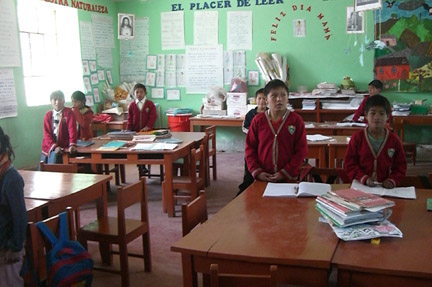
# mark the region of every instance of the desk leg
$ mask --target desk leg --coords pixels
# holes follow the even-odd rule
[[[182,259],[183,279],[183,286],[186,287],[197,287],[198,285],[197,274],[193,269],[193,259],[192,255],[182,253]]]
[[[335,168],[335,149],[334,147],[330,145],[329,148],[329,152],[328,157],[329,165],[328,163],[329,168]]]
[[[96,201],[97,213],[97,217],[99,218],[103,217],[107,217],[107,187],[110,183],[108,182],[106,183],[101,184],[100,188],[102,188],[102,197]],[[112,261],[112,247],[110,244],[104,243],[100,243],[99,245],[100,253],[103,264],[107,265],[111,265]]]
[[[164,198],[167,211],[169,217],[174,217],[174,213],[173,190],[173,186],[172,182],[173,178],[173,159],[171,155],[166,154],[164,162],[165,162],[165,179],[163,187],[164,188],[163,193],[164,191]]]

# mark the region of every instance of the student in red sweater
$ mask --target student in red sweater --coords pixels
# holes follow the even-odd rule
[[[93,137],[92,132],[91,125],[93,117],[93,112],[90,107],[85,105],[86,99],[85,94],[80,91],[75,91],[70,98],[72,98],[73,110],[75,117],[78,123],[78,139],[83,140],[88,140]]]
[[[252,122],[246,137],[246,144],[245,155],[248,168],[254,178],[262,181],[275,182],[283,182],[296,181],[300,172],[300,168],[308,151],[305,126],[302,118],[297,114],[287,109],[289,90],[285,83],[280,80],[273,80],[266,84],[264,91],[269,106],[268,110],[255,116]]]
[[[43,136],[41,160],[50,163],[62,163],[62,159],[61,154],[63,149],[69,149],[70,154],[74,154],[76,152],[77,134],[76,121],[73,110],[64,106],[65,100],[63,92],[57,90],[50,95],[50,100],[54,109],[47,112],[44,117],[43,126]]]
[[[368,127],[353,134],[349,143],[345,158],[344,166],[347,173],[351,180],[357,179],[363,184],[370,186],[375,186],[381,183],[384,188],[393,188],[398,185],[405,175],[407,168],[406,156],[401,142],[395,133],[389,131],[386,127],[386,123],[391,110],[389,101],[384,97],[379,94],[368,99],[365,105],[365,116],[368,121]]]
[[[136,100],[129,105],[128,116],[127,130],[136,131],[136,132],[152,130],[157,117],[156,108],[153,102],[146,98],[146,87],[142,84],[139,83],[134,86],[134,93]]]

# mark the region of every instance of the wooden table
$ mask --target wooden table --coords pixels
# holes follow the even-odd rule
[[[121,148],[115,151],[107,151],[97,149],[111,140],[109,139],[93,138],[95,144],[88,147],[78,147],[77,150],[78,157],[69,157],[68,153],[63,153],[63,162],[68,163],[108,164],[138,164],[165,165],[165,178],[164,185],[167,190],[168,196],[166,200],[168,216],[173,218],[174,214],[173,189],[172,185],[173,171],[173,164],[178,158],[189,158],[191,148],[199,146],[206,133],[196,132],[172,132],[172,137],[183,141],[173,150],[141,151],[131,150],[131,147],[125,148]]]
[[[360,130],[364,129],[364,127],[351,127],[337,126],[337,122],[328,122],[324,123],[318,122],[305,122],[306,128],[306,133],[310,135],[311,134],[320,134],[330,136],[350,136],[354,133]]]
[[[126,130],[127,126],[127,120],[120,120],[120,121],[100,122],[92,122],[91,128],[92,127],[93,136],[97,136],[97,131],[102,131],[102,134],[105,134],[110,131],[115,130]]]
[[[416,190],[417,200],[391,199],[396,202],[396,206],[392,208],[393,212],[390,219],[403,233],[403,238],[381,238],[379,245],[373,245],[368,241],[340,242],[332,261],[338,268],[338,287],[353,286],[390,286],[394,287],[411,286],[432,286],[432,212],[426,211],[426,199],[432,196],[431,190]]]
[[[227,117],[223,118],[213,117],[199,117],[197,116],[189,118],[190,124],[190,131],[193,132],[194,130],[194,126],[198,126],[201,132],[205,130],[205,126],[209,126],[213,125],[218,126],[234,126],[241,127],[243,123],[244,119],[245,118],[235,118],[231,117],[231,118]]]
[[[308,140],[308,151],[307,158],[312,158],[316,159],[316,166],[320,168],[335,168],[335,160],[344,160],[346,150],[348,145],[347,136],[332,136],[333,139],[330,141],[317,141],[313,142]]]
[[[66,207],[71,206],[74,210],[89,202],[96,201],[97,217],[99,218],[107,216],[107,185],[112,177],[107,175],[47,172],[19,170],[20,175],[22,176],[25,183],[24,190],[24,195],[25,199],[38,200],[42,200],[48,202],[45,208],[47,208],[46,214],[42,213],[42,217],[50,217],[58,214],[66,210]],[[100,251],[103,261],[107,263],[111,263],[110,249],[110,245],[100,245]]]
[[[24,198],[27,212],[28,220],[30,222],[38,222],[42,220],[43,220],[43,213],[48,213],[43,211],[46,210],[46,209],[48,205],[49,201],[43,200],[38,200],[36,199]]]
[[[278,264],[278,281],[293,284],[312,286],[326,286],[331,259],[338,243],[338,239],[327,225],[318,222],[319,213],[315,209],[315,200],[310,198],[263,198],[262,195],[267,183],[257,181],[206,222],[178,241],[171,247],[172,251],[181,252],[182,256],[183,276],[183,286],[197,286],[197,272],[209,274],[210,264],[215,263],[219,264],[219,272],[235,272],[248,274],[267,274],[271,264]]]
[[[335,141],[329,142],[328,151],[328,167],[330,168],[334,168],[338,165],[336,163],[340,162],[344,160],[349,141],[348,142],[348,137],[344,136],[333,136],[334,140]],[[339,166],[337,167],[341,167],[343,166]]]

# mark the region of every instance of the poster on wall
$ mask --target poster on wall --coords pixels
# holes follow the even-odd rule
[[[375,48],[375,65],[374,70],[376,78],[382,81],[384,85],[383,90],[399,92],[432,92],[432,66],[431,35],[429,26],[432,20],[432,16],[428,7],[432,7],[432,0],[426,0],[424,4],[420,3],[398,2],[398,5],[388,5],[382,8],[380,17],[375,17],[375,31],[377,31],[376,40],[370,43],[367,48]]]
[[[15,89],[15,85],[13,69],[0,69],[0,100],[2,104],[0,106],[0,118],[13,117],[17,117],[17,102]]]
[[[133,14],[125,14],[119,13],[118,16],[118,39],[125,40],[129,40],[134,39],[135,35],[135,15]]]
[[[364,13],[362,12],[358,12],[354,10],[354,7],[350,6],[352,7],[347,7],[347,13],[346,17],[347,21],[346,30],[347,34],[360,33],[364,33]]]
[[[2,0],[0,3],[0,20],[2,24],[0,30],[0,67],[18,67],[21,65],[20,56],[20,51],[18,37],[17,29],[15,6],[15,1],[11,0]]]

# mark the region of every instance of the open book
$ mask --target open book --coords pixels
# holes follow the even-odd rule
[[[266,188],[263,194],[263,197],[303,197],[312,196],[312,197],[321,195],[325,194],[331,190],[331,185],[322,183],[301,182],[300,184],[294,183],[268,183]]]
[[[396,197],[401,198],[412,199],[416,199],[416,194],[414,186],[408,187],[396,187],[392,189],[387,189],[380,186],[372,187],[367,186],[362,184],[359,181],[355,180],[352,183],[351,188],[363,191],[364,192],[382,196]]]

